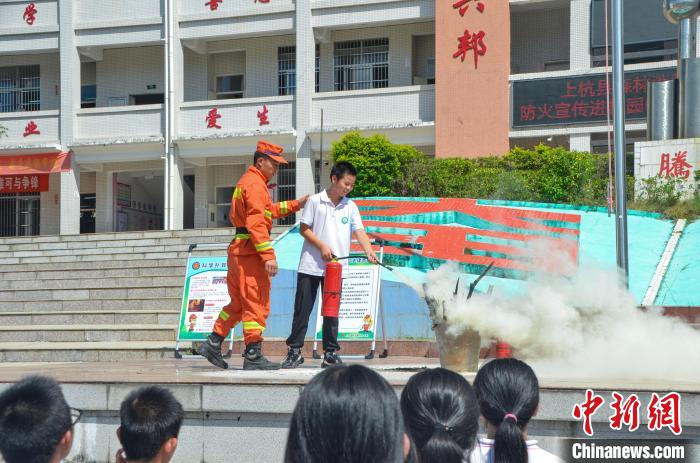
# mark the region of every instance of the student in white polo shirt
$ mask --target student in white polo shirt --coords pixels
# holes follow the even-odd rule
[[[331,260],[333,255],[340,257],[348,257],[353,234],[358,241],[369,261],[376,264],[378,261],[363,226],[358,208],[354,202],[346,197],[354,188],[357,174],[355,168],[349,162],[339,162],[331,170],[331,184],[329,188],[310,197],[303,210],[301,218],[300,233],[305,239],[302,249],[298,272],[294,312],[291,333],[286,341],[289,350],[286,358],[282,363],[282,368],[295,368],[304,362],[301,351],[318,290],[323,281],[326,263]],[[324,317],[322,331],[324,355],[322,367],[342,363],[336,352],[340,349],[337,339],[338,333],[338,317]],[[347,260],[342,260],[343,271],[347,271]]]

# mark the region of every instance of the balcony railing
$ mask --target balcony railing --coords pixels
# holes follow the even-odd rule
[[[57,144],[59,141],[59,110],[49,110],[47,111],[17,112],[11,113],[0,113],[0,150],[4,147],[31,144],[47,144],[52,143]]]
[[[179,122],[178,138],[206,137],[259,132],[291,132],[294,127],[294,113],[293,96],[273,96],[269,97],[240,99],[230,100],[214,100],[182,103],[179,117]]]
[[[77,111],[75,137],[77,141],[96,140],[110,140],[139,141],[162,138],[164,129],[164,104],[154,104],[153,105],[127,106],[81,109]]]
[[[160,21],[163,15],[162,6],[163,2],[159,1],[127,0],[121,0],[117,2],[96,2],[92,0],[78,0],[73,2],[75,3],[75,18],[80,27],[112,27],[122,24],[126,25],[137,26],[155,21]]]
[[[365,127],[375,125],[381,126],[406,125],[417,123],[433,122],[435,118],[435,98],[434,85],[421,85],[416,86],[320,93],[314,96],[312,108],[312,126],[320,126],[321,108],[324,113],[324,125],[328,127]]]

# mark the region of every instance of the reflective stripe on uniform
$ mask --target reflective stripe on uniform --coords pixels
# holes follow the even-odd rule
[[[256,251],[261,252],[263,252],[271,249],[272,247],[271,243],[268,241],[258,244],[255,245]]]
[[[238,199],[242,198],[243,191],[241,188],[237,187],[236,187],[233,192],[233,197],[234,199]]]
[[[219,319],[220,317],[223,321],[227,321],[230,317],[230,315],[226,312],[222,310],[219,314]]]
[[[287,201],[281,201],[279,205],[281,213],[285,214],[288,213],[288,205]]]
[[[235,239],[248,239],[250,238],[250,234],[236,234],[235,237]]]
[[[268,218],[272,219],[273,215],[271,211],[267,210],[265,210],[264,213],[265,217]]]
[[[264,331],[265,327],[254,321],[243,321],[243,330],[246,331]]]

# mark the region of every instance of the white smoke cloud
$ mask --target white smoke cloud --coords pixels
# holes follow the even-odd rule
[[[496,291],[491,295],[476,293],[467,301],[467,288],[461,287],[458,296],[453,296],[456,279],[473,281],[475,277],[460,274],[455,264],[446,264],[427,275],[428,296],[445,302],[446,314],[450,327],[448,331],[456,334],[467,328],[478,330],[485,345],[494,337],[507,342],[514,348],[517,357],[527,360],[539,375],[561,378],[637,379],[642,380],[662,378],[666,381],[700,381],[700,331],[675,318],[662,316],[659,310],[642,311],[636,305],[634,298],[620,283],[617,273],[596,268],[580,268],[570,277],[543,275],[534,277],[526,284],[527,290],[519,293]],[[558,265],[565,261],[553,255]],[[423,289],[413,286],[423,296]]]

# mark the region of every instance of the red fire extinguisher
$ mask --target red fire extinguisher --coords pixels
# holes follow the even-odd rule
[[[342,286],[342,265],[335,258],[326,264],[326,269],[324,278],[324,282],[321,312],[322,316],[337,317],[339,316],[339,312]]]

